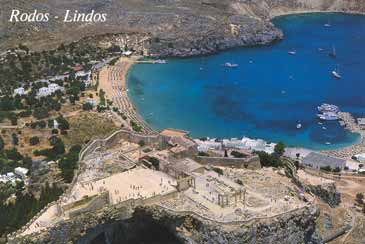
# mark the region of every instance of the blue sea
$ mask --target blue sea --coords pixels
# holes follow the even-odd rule
[[[190,131],[193,137],[229,138],[246,136],[276,142],[282,141],[289,146],[303,147],[318,150],[335,149],[351,145],[359,142],[360,136],[345,130],[336,122],[325,122],[321,126],[317,117],[317,106],[324,102],[338,105],[342,111],[351,112],[354,116],[365,117],[365,16],[329,13],[331,14],[315,14],[293,15],[276,18],[273,23],[284,31],[285,39],[272,45],[246,48],[239,48],[209,56],[184,59],[169,59],[167,64],[156,65],[148,64],[140,64],[133,66],[128,75],[129,94],[138,111],[153,128],[160,130],[167,128],[175,128]],[[343,78],[339,80],[333,78],[330,72],[337,68]],[[240,64],[238,68],[228,68],[221,65],[227,62]],[[335,46],[337,57],[332,59],[329,55]],[[297,55],[288,55],[289,50],[296,50]],[[303,124],[301,129],[295,128],[298,123]],[[330,23],[331,27],[324,27],[325,23]]]

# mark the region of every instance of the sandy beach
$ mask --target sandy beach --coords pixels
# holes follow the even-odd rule
[[[106,66],[100,71],[99,76],[99,89],[100,89],[104,90],[108,99],[111,100],[117,95],[118,89],[126,90],[126,78],[129,70],[135,62],[136,60],[131,58],[121,57],[117,63],[113,66]]]
[[[128,118],[125,120],[121,120],[123,125],[130,128],[131,121],[138,123],[142,128],[144,133],[150,134],[155,132],[143,119],[136,111],[136,110],[129,98],[128,94],[127,83],[127,77],[129,69],[138,61],[138,57],[122,57],[112,66],[108,65],[103,68],[99,73],[99,85],[98,89],[102,89],[105,93],[105,98],[113,102],[113,107],[117,107],[122,114]]]

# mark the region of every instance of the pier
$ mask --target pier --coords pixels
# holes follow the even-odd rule
[[[335,150],[325,151],[323,153],[333,156],[334,156],[346,159],[351,159],[353,155],[359,154],[365,152],[365,131],[361,129],[355,119],[350,113],[346,112],[338,112],[338,116],[340,119],[340,123],[345,129],[350,131],[354,133],[359,133],[361,136],[361,140],[358,144],[344,148]]]
[[[361,129],[359,125],[357,123],[355,119],[350,113],[346,112],[338,112],[338,116],[340,120],[340,124],[346,129],[352,132],[357,133],[361,133]]]

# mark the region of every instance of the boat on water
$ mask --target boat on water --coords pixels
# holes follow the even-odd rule
[[[337,55],[335,46],[332,46],[332,52],[330,53],[329,54],[330,57],[335,58],[336,58]]]
[[[168,62],[166,60],[156,59],[158,60],[154,60],[153,63],[156,64],[165,64]]]
[[[342,77],[338,72],[334,70],[333,72],[332,70],[332,75],[337,79],[341,79]]]
[[[297,130],[298,129],[302,128],[302,124],[300,123],[299,122],[296,126]]]
[[[227,63],[223,64],[224,67],[233,68],[235,68],[239,66],[239,65],[234,63],[226,62]]]
[[[298,53],[294,50],[291,50],[287,52],[289,53],[287,54],[292,55],[296,55]]]
[[[333,26],[329,23],[331,22],[326,22],[328,23],[324,24],[324,27],[328,27],[326,28]]]
[[[322,104],[321,105],[317,107],[318,111],[323,112],[321,113],[326,112],[335,112],[335,113],[339,112],[339,107],[335,105],[331,104],[324,103]]]
[[[329,142],[324,143],[327,145],[331,145],[331,143]]]
[[[323,120],[328,121],[340,120],[339,119],[339,118],[337,114],[338,113],[332,112],[325,112],[321,114],[316,115],[320,118],[319,119]]]
[[[327,129],[324,125],[322,128],[323,130],[327,130]]]
[[[333,77],[337,79],[341,79],[342,77],[339,71],[338,66],[337,67],[337,68],[331,72]]]

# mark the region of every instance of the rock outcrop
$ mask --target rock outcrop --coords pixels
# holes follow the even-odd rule
[[[59,44],[75,41],[92,36],[103,36],[109,34],[123,34],[128,35],[127,42],[129,46],[137,50],[143,49],[144,54],[152,56],[186,56],[208,54],[234,47],[265,44],[281,39],[284,35],[270,21],[273,16],[294,13],[326,11],[333,11],[365,13],[365,2],[361,0],[261,0],[193,0],[143,0],[139,1],[129,0],[99,0],[90,2],[85,0],[77,1],[50,1],[39,3],[33,3],[36,1],[17,1],[3,0],[2,5],[2,10],[0,14],[0,50],[15,46],[22,42],[35,50],[56,48]],[[13,9],[19,9],[28,13],[34,12],[35,8],[39,12],[49,12],[51,16],[64,16],[67,9],[73,9],[85,13],[94,11],[101,13],[107,13],[107,21],[103,23],[63,23],[63,18],[57,19],[53,18],[47,23],[9,23],[10,14]]]
[[[180,243],[229,243],[233,244],[244,243],[260,244],[269,243],[320,243],[320,239],[315,232],[315,222],[319,214],[318,210],[311,207],[307,207],[300,210],[294,211],[276,217],[265,219],[259,219],[248,222],[236,222],[225,224],[220,224],[206,220],[194,215],[184,214],[176,214],[157,206],[148,207],[137,207],[131,216],[126,208],[120,209],[113,207],[109,207],[98,213],[89,213],[85,214],[66,222],[58,224],[50,230],[30,236],[15,239],[10,243],[66,243],[70,242],[83,244],[96,243],[143,243],[143,241],[149,241],[148,243]]]

